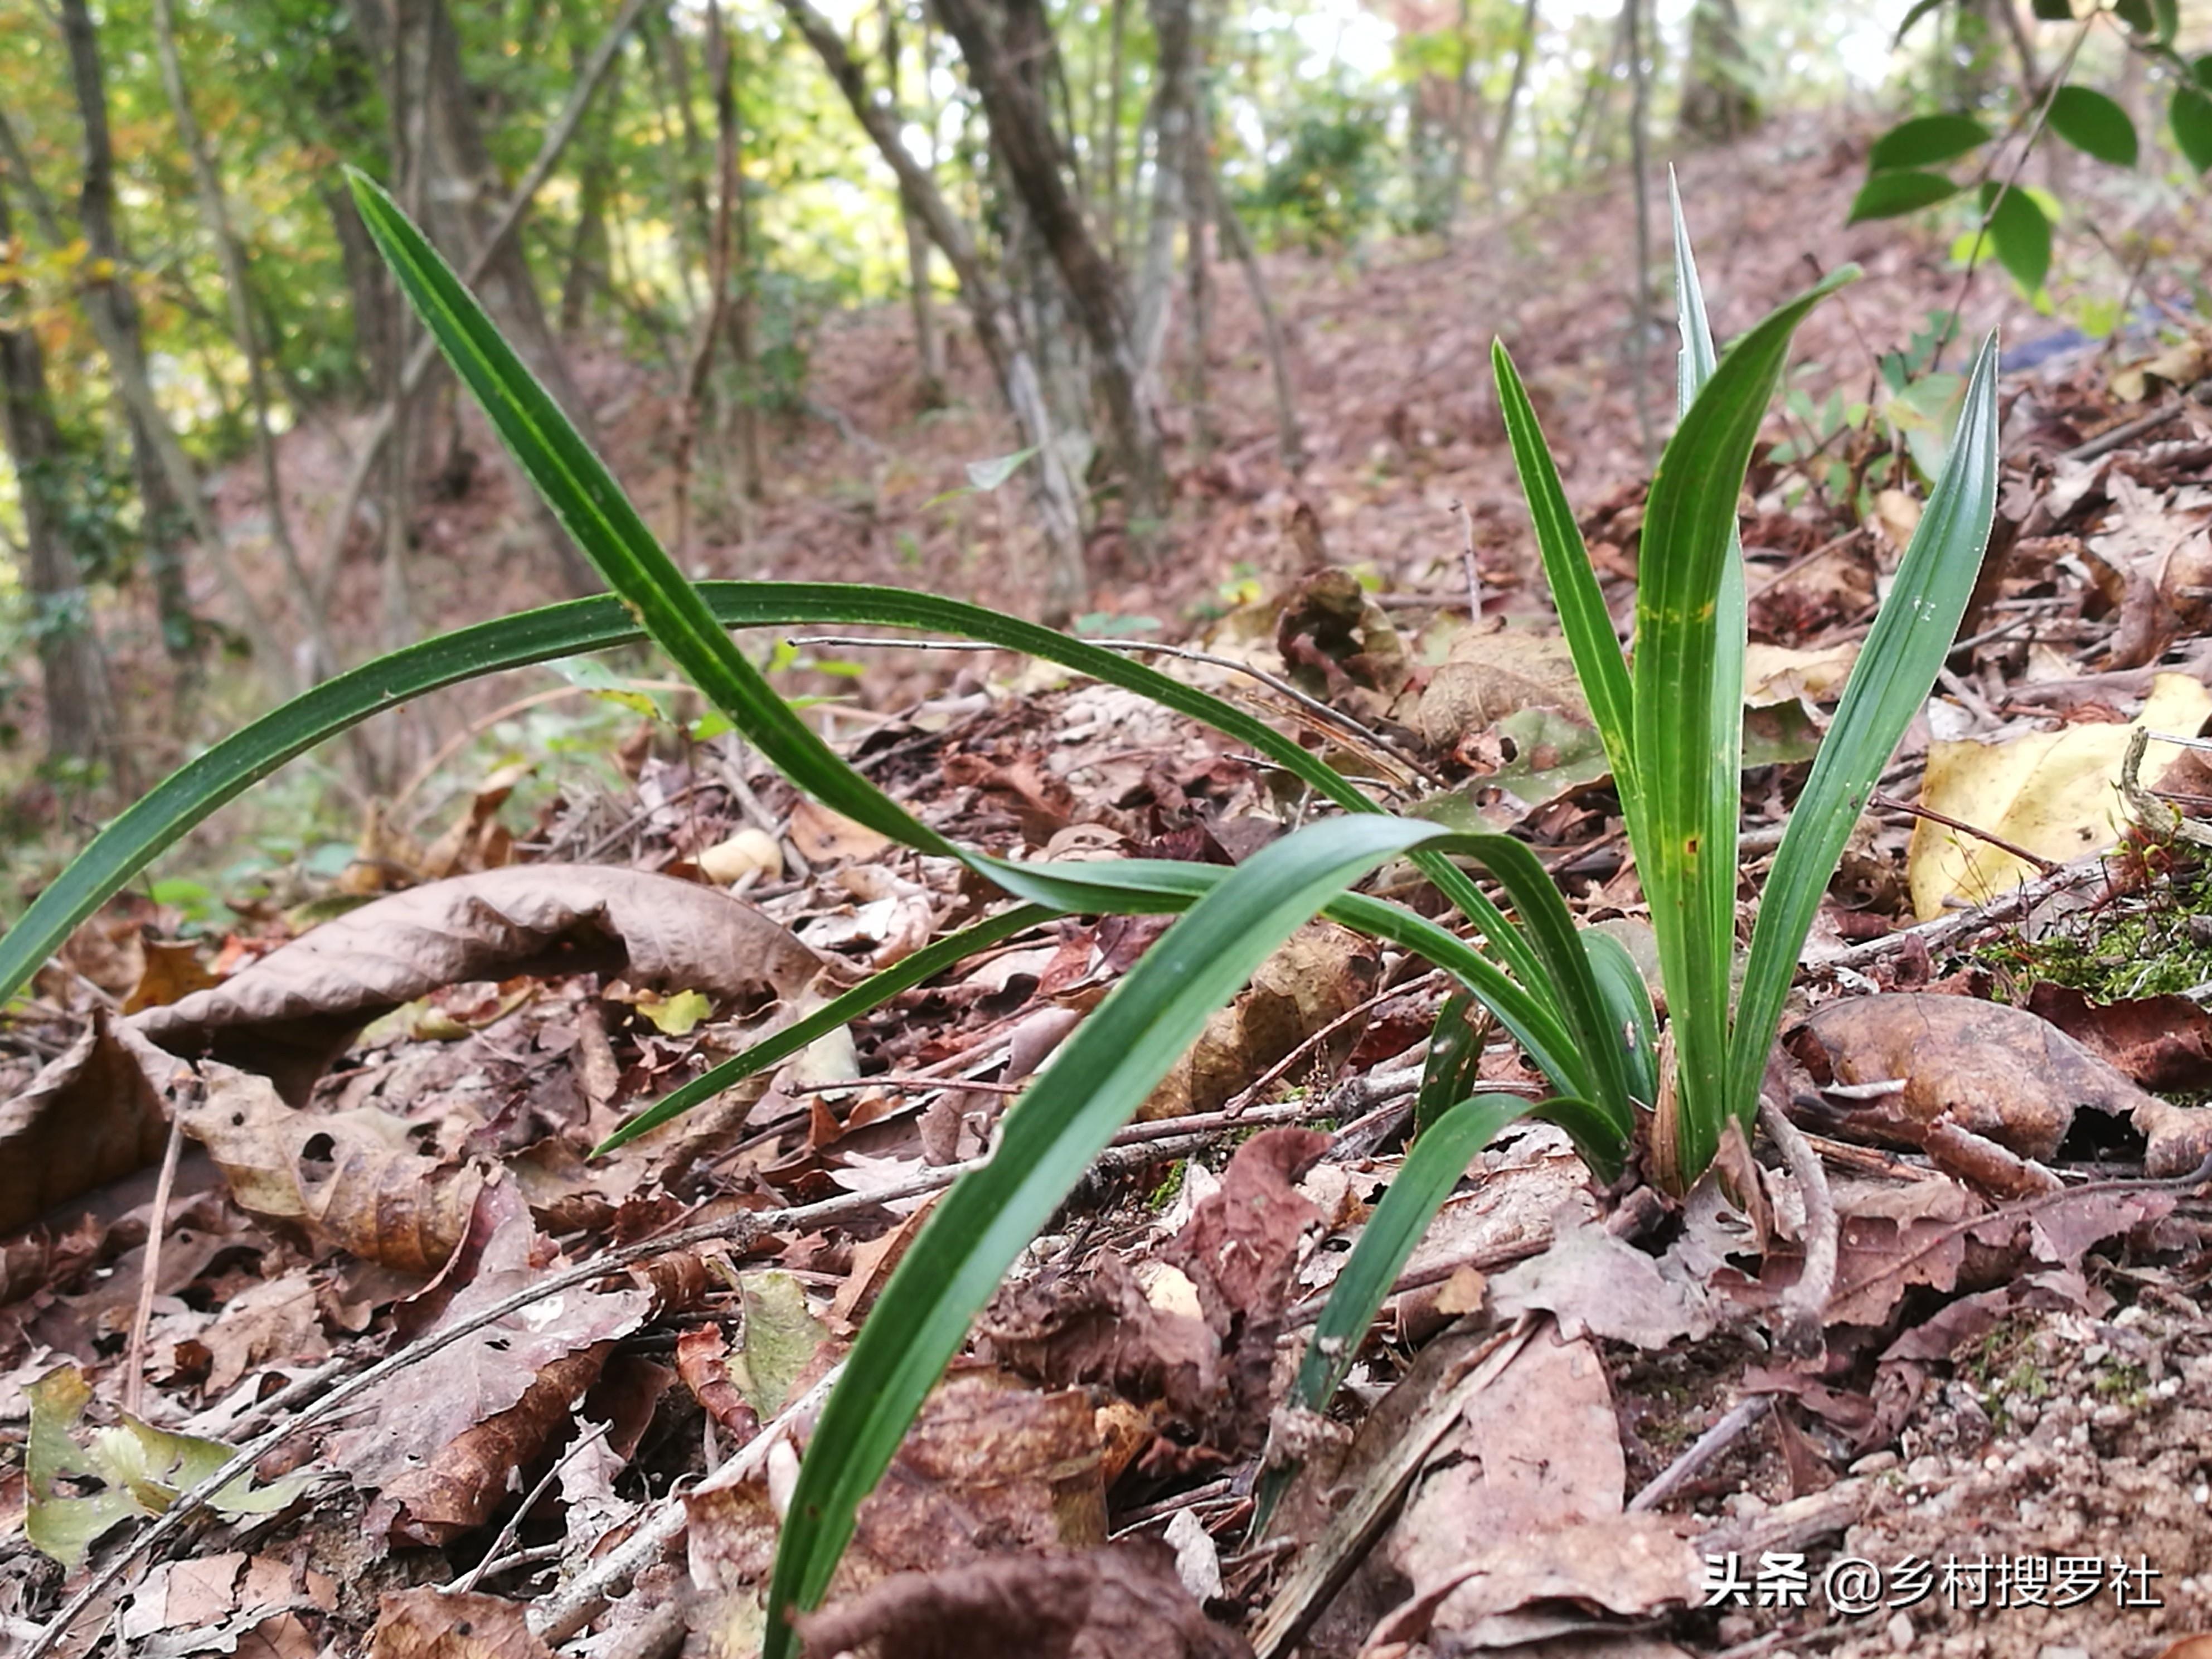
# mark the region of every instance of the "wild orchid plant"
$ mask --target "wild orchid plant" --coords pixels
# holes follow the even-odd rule
[[[690,582],[450,269],[383,191],[355,174],[356,202],[407,296],[506,443],[613,592],[457,630],[339,675],[215,745],[118,817],[0,941],[0,993],[11,995],[76,925],[194,823],[292,757],[383,709],[463,679],[651,638],[794,787],[902,844],[960,862],[1019,902],[903,960],[639,1114],[602,1151],[633,1138],[994,942],[1061,914],[1182,913],[1006,1114],[997,1152],[938,1202],[856,1339],[805,1451],[770,1583],[766,1659],[791,1653],[791,1614],[823,1597],[866,1498],[981,1310],[1026,1244],[1204,1025],[1295,928],[1322,914],[1443,968],[1521,1045],[1555,1091],[1543,1102],[1474,1091],[1464,1051],[1439,1043],[1418,1139],[1339,1278],[1297,1383],[1299,1402],[1325,1408],[1402,1262],[1477,1150],[1522,1115],[1558,1122],[1601,1178],[1618,1175],[1655,1108],[1654,1172],[1679,1190],[1707,1168],[1730,1121],[1747,1125],[1803,938],[1874,781],[1942,665],[1972,589],[1992,515],[1996,474],[1996,344],[1984,345],[1949,454],[1790,817],[1735,985],[1745,592],[1735,517],[1748,461],[1797,323],[1855,272],[1845,269],[1780,307],[1717,358],[1678,206],[1675,212],[1681,418],[1654,476],[1642,536],[1633,661],[1623,651],[1528,398],[1502,345],[1492,354],[1500,402],[1556,607],[1609,762],[1656,935],[1675,1069],[1661,1077],[1652,999],[1626,950],[1608,935],[1577,929],[1559,892],[1523,842],[1390,815],[1352,781],[1258,718],[1121,655],[982,608],[896,589],[805,582]],[[1028,653],[1145,695],[1247,745],[1343,811],[1276,841],[1236,869],[1161,861],[1013,863],[956,843],[921,823],[848,765],[778,696],[729,636],[730,628],[819,623],[930,629]],[[1478,943],[1406,908],[1352,890],[1381,864],[1408,859],[1455,908]],[[1468,866],[1494,879],[1512,915],[1487,899]]]

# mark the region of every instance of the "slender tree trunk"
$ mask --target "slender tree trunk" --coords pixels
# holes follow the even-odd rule
[[[1498,193],[1498,182],[1510,140],[1513,124],[1533,58],[1538,23],[1539,0],[1525,0],[1516,38],[1514,64],[1506,96],[1485,159],[1484,193],[1494,203]]]
[[[691,250],[702,247],[711,231],[696,147],[697,136],[696,120],[688,108],[688,59],[684,59],[684,106],[675,132],[671,130],[666,112],[678,100],[672,76],[664,73],[662,56],[648,43],[645,56],[655,119],[659,130],[654,148],[660,157],[670,201],[677,274],[687,308],[696,316],[702,313],[703,303],[696,291]],[[683,48],[670,18],[665,13],[660,18],[661,32],[679,56]],[[679,149],[676,131],[684,133],[684,146]],[[648,36],[652,32],[649,23],[642,27]]]
[[[331,221],[349,295],[356,355],[362,385],[371,396],[382,382],[388,365],[399,358],[396,322],[386,270],[349,191],[342,184],[319,183],[318,192]]]
[[[245,252],[234,228],[222,182],[191,106],[176,46],[173,0],[153,0],[155,36],[164,87],[196,181],[204,219],[216,246],[224,276],[232,331],[246,367],[248,393],[253,416],[256,451],[272,536],[314,654],[307,678],[319,680],[342,666],[305,573],[292,532],[270,417],[270,394],[263,365],[263,350],[252,313]]]
[[[64,514],[57,498],[65,463],[62,438],[53,417],[40,344],[33,331],[0,327],[0,430],[14,469],[25,542],[24,582],[31,599],[32,624],[43,683],[49,761],[109,762],[117,757],[113,706],[83,578],[64,530]],[[0,317],[15,310],[21,299],[13,282],[0,283]],[[9,240],[12,228],[4,188],[0,188],[0,246]]]
[[[930,287],[930,245],[925,226],[902,198],[901,216],[908,263],[908,293],[920,372],[920,401],[925,409],[940,408],[945,400],[944,355],[937,328]],[[884,0],[880,8],[888,94],[893,111],[902,112],[902,35],[897,25],[898,0]],[[933,174],[935,139],[933,110],[925,107],[923,125],[933,153],[922,159],[924,167]],[[926,28],[922,39],[922,78],[927,106],[928,39]]]
[[[1682,133],[1706,142],[1729,142],[1749,132],[1758,121],[1758,106],[1752,89],[1750,61],[1742,44],[1742,27],[1735,0],[1697,0],[1691,15],[1688,52],[1676,125]],[[2010,15],[2012,0],[1998,0],[2002,9]]]
[[[674,552],[680,562],[688,556],[690,527],[690,488],[693,457],[707,400],[714,351],[728,314],[738,166],[731,51],[719,0],[707,0],[708,70],[716,120],[717,192],[710,234],[708,302],[686,382],[673,459]]]
[[[1635,381],[1635,402],[1646,467],[1652,465],[1656,457],[1654,429],[1650,409],[1649,362],[1652,328],[1650,277],[1650,261],[1648,176],[1648,82],[1640,16],[1643,0],[1624,0],[1624,32],[1632,85],[1630,137],[1635,218],[1634,254],[1636,264],[1632,277],[1631,307],[1633,343],[1631,356]]]
[[[927,224],[932,239],[951,267],[973,327],[1026,446],[1037,451],[1032,501],[1043,530],[1048,558],[1045,611],[1048,620],[1063,622],[1087,602],[1089,583],[1083,557],[1083,496],[1070,471],[1032,358],[1012,321],[1010,302],[979,254],[969,233],[931,179],[904,147],[895,118],[877,101],[836,28],[806,0],[780,0],[782,8],[819,57],[859,121],[898,179],[904,204]]]
[[[659,15],[654,27],[645,32],[648,55],[658,46],[659,61],[665,62],[669,95],[678,113],[683,147],[683,195],[702,245],[711,229],[711,211],[707,192],[708,148],[694,108],[690,58],[680,31],[675,27],[672,6]]]
[[[606,96],[598,101],[592,137],[579,172],[577,222],[570,243],[560,298],[558,331],[563,339],[574,339],[581,333],[592,292],[607,287],[610,249],[605,215],[614,167],[608,151],[613,137],[613,109],[619,93],[621,66],[619,57],[608,74]],[[587,55],[580,46],[575,54],[575,68],[580,76]]]
[[[1153,191],[1135,307],[1139,395],[1150,400],[1170,318],[1175,237],[1185,220],[1192,98],[1194,26],[1192,0],[1147,0],[1156,41],[1155,82],[1150,125],[1154,136]]]
[[[1455,228],[1464,208],[1473,133],[1476,122],[1476,90],[1474,79],[1473,0],[1461,0],[1456,32],[1460,58],[1454,99],[1451,172],[1443,228],[1448,237]]]
[[[199,626],[191,611],[178,531],[180,515],[179,489],[160,461],[160,439],[137,407],[126,407],[126,422],[141,501],[146,555],[166,651],[188,684],[196,678]],[[80,222],[88,251],[114,273],[126,267],[114,221],[113,167],[103,70],[93,24],[83,0],[63,0],[59,14],[83,131],[85,157],[79,206]],[[87,302],[105,307],[113,333],[140,365],[143,358],[139,313],[127,283],[113,275],[88,285]]]
[[[461,271],[464,283],[475,287],[515,234],[538,192],[561,159],[611,68],[616,54],[641,9],[645,0],[625,0],[562,110],[543,137],[537,155]],[[325,605],[337,580],[357,508],[396,429],[398,404],[387,398],[356,449],[337,509],[326,522],[318,586]],[[423,383],[438,353],[427,338],[402,352],[395,339],[389,362],[404,364],[399,370],[399,387],[408,392]],[[371,49],[386,49],[386,72],[390,72],[389,34],[376,33]],[[381,21],[381,13],[368,20],[372,29]]]
[[[1285,469],[1296,477],[1309,461],[1289,364],[1286,334],[1273,304],[1251,237],[1220,185],[1218,176],[1210,172],[1206,181],[1217,224],[1225,247],[1242,269],[1262,321],[1264,342],[1270,368],[1279,430],[1279,452]]]
[[[939,0],[939,15],[959,46],[986,115],[992,143],[1064,279],[1071,301],[1092,348],[1094,374],[1114,431],[1117,463],[1124,477],[1130,538],[1141,560],[1149,560],[1152,539],[1164,530],[1168,497],[1157,426],[1138,392],[1139,362],[1126,300],[1113,266],[1093,238],[1062,175],[1060,148],[1035,87],[1013,71],[977,0]],[[1034,35],[1045,29],[1034,0],[1015,0],[1009,9],[1014,30]]]
[[[1122,143],[1121,120],[1127,76],[1126,41],[1127,0],[1110,0],[1109,85],[1101,147],[1103,159],[1103,225],[1110,255],[1117,263],[1127,243],[1121,172]]]
[[[454,263],[471,270],[481,298],[507,339],[588,441],[595,441],[594,424],[549,324],[520,242],[501,225],[492,204],[501,193],[460,62],[457,39],[444,0],[349,0],[352,16],[390,82],[405,89],[411,104],[401,118],[421,123],[428,229]],[[564,587],[576,594],[598,588],[596,572],[520,474],[515,482],[556,556]],[[586,98],[611,67],[614,53],[641,9],[641,0],[628,0],[592,59],[593,74],[578,91]],[[416,27],[398,30],[395,5],[418,17]],[[573,95],[568,112],[580,118],[584,104]],[[414,56],[404,65],[395,55],[403,49]]]

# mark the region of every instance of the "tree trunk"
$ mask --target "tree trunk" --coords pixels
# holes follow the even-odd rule
[[[1166,489],[1157,425],[1138,394],[1139,359],[1124,295],[1113,267],[1091,234],[1061,173],[1060,147],[1036,87],[1015,73],[976,0],[939,0],[939,13],[958,44],[987,118],[993,145],[1066,284],[1067,293],[1092,349],[1094,376],[1113,428],[1117,460],[1127,491],[1128,532],[1141,560],[1149,560],[1152,540],[1165,527]],[[1011,0],[1009,33],[1034,39],[1048,31],[1035,0]]]
[[[558,331],[563,339],[574,339],[581,333],[593,291],[606,288],[609,279],[610,243],[605,214],[614,167],[609,151],[613,139],[614,108],[619,92],[621,62],[618,57],[607,74],[606,95],[597,100],[592,133],[579,169],[577,220],[570,243],[560,298]],[[575,75],[580,78],[588,58],[588,51],[580,42],[574,53]]]
[[[1279,453],[1286,470],[1297,477],[1308,461],[1289,364],[1286,335],[1273,305],[1251,238],[1218,183],[1218,176],[1210,170],[1206,182],[1215,217],[1224,246],[1243,270],[1262,322],[1279,428]]]
[[[908,262],[908,294],[919,368],[919,401],[925,409],[940,408],[945,401],[944,352],[937,327],[930,287],[930,246],[927,230],[915,213],[902,201],[901,216]],[[888,94],[893,112],[902,112],[901,39],[896,0],[884,0],[880,9]],[[921,164],[934,174],[936,136],[933,108],[925,107],[922,126],[932,150]],[[927,96],[928,80],[928,39],[926,29],[922,40],[923,75],[926,106],[933,103]]]
[[[1534,52],[1539,0],[1526,0],[1516,38],[1514,64],[1506,95],[1485,158],[1484,191],[1486,197],[1494,203],[1498,193],[1498,181],[1510,139],[1513,123]]]
[[[125,406],[135,477],[139,484],[148,567],[166,651],[187,684],[197,678],[200,627],[191,613],[178,532],[180,508],[179,491],[159,459],[159,440],[138,410]],[[84,0],[62,0],[60,17],[83,131],[84,158],[79,219],[88,250],[113,273],[125,264],[113,217],[112,157],[103,73],[96,37]],[[113,276],[86,284],[86,303],[105,308],[113,333],[141,366],[143,356],[139,313],[127,283]]]
[[[1126,243],[1121,180],[1122,104],[1126,88],[1127,62],[1126,49],[1127,0],[1110,0],[1109,81],[1101,142],[1104,167],[1101,205],[1103,227],[1110,257],[1118,263]]]
[[[1743,45],[1736,0],[1697,0],[1691,15],[1688,52],[1678,117],[1678,129],[1686,136],[1707,142],[1729,142],[1749,133],[1759,118],[1750,61]],[[2000,0],[2008,10],[2011,0]]]
[[[195,179],[204,219],[216,245],[223,274],[233,335],[246,367],[249,399],[253,412],[255,444],[272,538],[314,654],[307,678],[316,681],[343,667],[313,597],[292,534],[270,416],[270,398],[260,342],[252,313],[245,252],[233,226],[223,185],[190,100],[176,46],[173,0],[153,0],[155,34],[163,83]]]
[[[904,148],[895,116],[878,102],[835,27],[806,0],[780,0],[782,8],[819,57],[860,123],[898,179],[903,202],[927,227],[931,236],[951,267],[973,326],[1026,446],[1037,451],[1031,498],[1042,527],[1047,554],[1045,614],[1048,621],[1063,622],[1088,601],[1088,577],[1083,557],[1083,496],[1070,471],[1032,359],[1013,322],[1008,298],[985,265],[968,232],[929,176]]]
[[[1150,402],[1170,317],[1175,234],[1185,220],[1192,98],[1194,27],[1191,0],[1147,0],[1156,40],[1155,83],[1150,125],[1154,135],[1153,191],[1138,290],[1136,332],[1139,394]]]
[[[30,598],[31,623],[43,680],[49,761],[100,762],[115,757],[113,706],[82,577],[64,530],[65,514],[57,496],[66,461],[47,390],[42,354],[33,331],[0,326],[0,403],[5,405],[0,428],[15,472],[25,542],[24,582]],[[11,283],[0,284],[0,316],[14,310],[21,301]],[[8,242],[12,230],[4,188],[0,188],[0,246]]]
[[[492,239],[496,202],[503,196],[477,121],[445,0],[349,0],[351,15],[392,84],[403,90],[399,119],[420,126],[427,230],[456,265],[469,265],[480,247],[491,250],[477,280],[477,295],[507,339],[588,442],[597,443],[594,423],[553,336],[519,238]],[[531,503],[558,562],[563,586],[572,593],[591,592],[599,586],[595,572],[524,477],[517,476],[521,498]],[[402,29],[397,8],[404,9],[409,26]]]
[[[519,228],[537,193],[561,159],[611,69],[616,54],[642,9],[644,0],[625,0],[562,109],[544,134],[532,164],[501,208],[489,232],[460,271],[463,283],[473,287]],[[337,580],[356,511],[369,481],[376,472],[397,427],[396,404],[387,398],[356,450],[337,508],[325,524],[323,560],[319,570],[319,592],[325,603]],[[396,337],[386,363],[404,363],[398,374],[403,392],[422,386],[438,352],[427,338],[403,352]],[[382,73],[393,68],[387,56]],[[392,308],[396,329],[398,309],[395,300]]]

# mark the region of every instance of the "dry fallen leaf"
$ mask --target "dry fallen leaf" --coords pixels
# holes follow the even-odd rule
[[[360,908],[258,960],[215,988],[134,1018],[136,1028],[173,1052],[203,1053],[270,1077],[287,1101],[302,1101],[317,1077],[364,1024],[434,989],[466,981],[592,971],[624,977],[633,987],[698,992],[744,1003],[793,1000],[809,987],[823,964],[813,952],[745,902],[708,887],[623,868],[540,865],[505,868],[426,884]]]
[[[581,1287],[562,1291],[462,1338],[413,1369],[406,1390],[380,1395],[374,1413],[332,1436],[331,1458],[363,1486],[382,1489],[415,1471],[439,1467],[440,1455],[472,1431],[522,1404],[548,1370],[610,1343],[635,1328],[647,1313],[651,1297],[643,1289],[603,1292]],[[459,1289],[426,1334],[449,1328],[536,1279],[548,1263],[539,1258],[539,1239],[520,1197],[503,1184],[487,1192],[483,1201],[493,1221],[471,1279]],[[574,1384],[554,1402],[562,1409],[589,1380],[597,1364],[558,1373],[557,1382]],[[482,1437],[469,1447],[471,1453],[487,1443]]]
[[[1791,1040],[1791,1048],[1820,1085],[1902,1082],[1902,1091],[1838,1106],[1838,1125],[1851,1133],[1942,1152],[1929,1138],[1941,1128],[1963,1132],[2027,1159],[2047,1160],[2059,1150],[2081,1106],[2128,1118],[2147,1137],[2146,1170],[2157,1177],[2185,1173],[2212,1150],[2212,1111],[2177,1107],[2142,1091],[2063,1031],[2024,1009],[1942,994],[1898,993],[1838,1000],[1822,1007]]]
[[[29,1225],[49,1208],[135,1171],[160,1158],[167,1137],[167,1115],[155,1079],[177,1071],[177,1065],[128,1024],[114,1024],[104,1010],[95,1010],[89,1027],[68,1050],[40,1072],[29,1085],[0,1109],[0,1231],[12,1232]]]
[[[1990,744],[1968,739],[1930,744],[1920,805],[1976,827],[2046,860],[2062,862],[2097,852],[2118,842],[2128,823],[2117,785],[2130,733],[2136,729],[2194,733],[2212,712],[2212,691],[2191,675],[2158,674],[2141,713],[2131,724],[2077,724]],[[1994,845],[1924,818],[1915,828],[1907,859],[1915,913],[1923,921],[1941,915],[1950,899],[1977,906],[1994,900],[2034,877],[2035,868]],[[2142,782],[2154,788],[2173,750],[2146,765]]]
[[[1304,927],[1264,962],[1236,1001],[1212,1014],[1200,1037],[1182,1054],[1137,1114],[1141,1121],[1214,1110],[1272,1066],[1371,995],[1380,971],[1373,942],[1330,922],[1315,922]],[[1348,1024],[1316,1051],[1314,1066],[1331,1073],[1358,1035]]]
[[[528,1629],[526,1607],[498,1597],[476,1593],[453,1594],[434,1584],[382,1595],[368,1659],[552,1659],[551,1650]]]
[[[405,1273],[431,1274],[445,1264],[464,1237],[486,1176],[479,1165],[421,1152],[416,1136],[424,1127],[371,1106],[323,1115],[287,1106],[266,1078],[210,1062],[201,1067],[208,1085],[203,1103],[179,1113],[185,1132],[205,1145],[240,1208],[262,1219],[297,1224],[319,1248],[336,1248]]]
[[[1139,1542],[1084,1552],[1058,1550],[989,1558],[939,1571],[901,1573],[799,1620],[807,1652],[833,1654],[860,1650],[867,1644],[902,1659],[968,1659],[977,1653],[1022,1654],[1056,1659],[1248,1659],[1251,1650],[1239,1634],[1208,1620],[1177,1577],[1173,1553],[1160,1545]]]

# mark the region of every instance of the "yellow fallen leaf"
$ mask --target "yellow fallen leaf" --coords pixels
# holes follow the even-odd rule
[[[2191,675],[2157,675],[2142,713],[2132,724],[2082,724],[1993,744],[1968,740],[1931,744],[1920,804],[2053,861],[2069,860],[2116,844],[2128,824],[2117,786],[2129,735],[2136,727],[2192,734],[2212,712],[2212,691]],[[1984,904],[2034,878],[2034,866],[1984,842],[1924,818],[1916,824],[1907,858],[1915,912],[1923,921],[1940,915],[1952,898],[1970,905]],[[2152,787],[2179,752],[2154,753],[2142,781]]]

